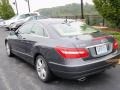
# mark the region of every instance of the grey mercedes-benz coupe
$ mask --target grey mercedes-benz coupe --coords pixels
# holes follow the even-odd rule
[[[26,23],[17,30],[15,32],[11,32],[9,36],[5,39],[5,43],[6,49],[8,56],[11,56],[16,55],[30,63],[36,67],[36,70],[39,77],[42,81],[46,82],[51,80],[53,76],[54,75],[55,75],[62,78],[69,79],[78,79],[78,80],[93,74],[99,73],[105,71],[106,69],[116,65],[118,62],[118,60],[114,58],[120,54],[118,47],[119,46],[117,40],[110,35],[107,35],[102,32],[91,27],[79,21],[69,20],[65,21],[64,19],[41,19],[43,20],[39,20],[28,22]]]

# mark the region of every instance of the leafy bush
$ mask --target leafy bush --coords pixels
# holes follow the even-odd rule
[[[101,30],[107,34],[112,35],[118,40],[119,45],[120,47],[120,32],[114,31],[109,31],[109,29],[107,30],[103,30],[105,31]]]
[[[96,8],[103,17],[112,24],[112,26],[120,28],[120,0],[94,0],[92,1],[96,4],[95,5]]]
[[[9,0],[0,0],[0,14],[1,18],[6,19],[8,19],[14,16],[15,14],[13,9],[9,3]]]

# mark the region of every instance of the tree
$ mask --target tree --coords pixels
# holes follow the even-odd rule
[[[96,8],[101,15],[111,24],[116,27],[120,28],[120,0],[93,0],[94,3]]]
[[[37,12],[40,12],[40,14],[46,16],[50,17],[63,16],[80,16],[81,14],[81,9],[80,11],[81,4],[71,3],[73,4],[68,4],[64,6],[59,6],[50,8],[46,8],[37,10]],[[87,3],[85,4],[84,5],[84,15],[98,15],[98,13],[94,6],[95,5],[92,5]]]
[[[6,19],[8,19],[14,16],[15,14],[13,9],[9,3],[9,0],[0,0],[0,14],[1,18]]]

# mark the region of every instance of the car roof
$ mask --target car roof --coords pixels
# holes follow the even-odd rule
[[[53,18],[46,18],[48,19],[44,19],[36,20],[44,24],[56,24],[63,23],[74,22],[76,20],[71,19],[67,19],[67,22],[66,19]]]

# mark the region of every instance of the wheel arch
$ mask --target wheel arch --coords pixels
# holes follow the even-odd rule
[[[41,53],[35,53],[34,55],[34,59],[33,64],[35,65],[36,64],[36,60],[37,56],[40,56],[38,55],[43,56]]]
[[[46,55],[45,52],[42,52],[47,50],[45,50],[46,48],[45,47],[41,48],[38,47],[43,47],[39,45],[35,45],[33,49],[33,59],[34,59],[33,63],[35,66],[36,61],[36,57],[39,55],[46,59]],[[47,60],[46,61],[47,63]]]

